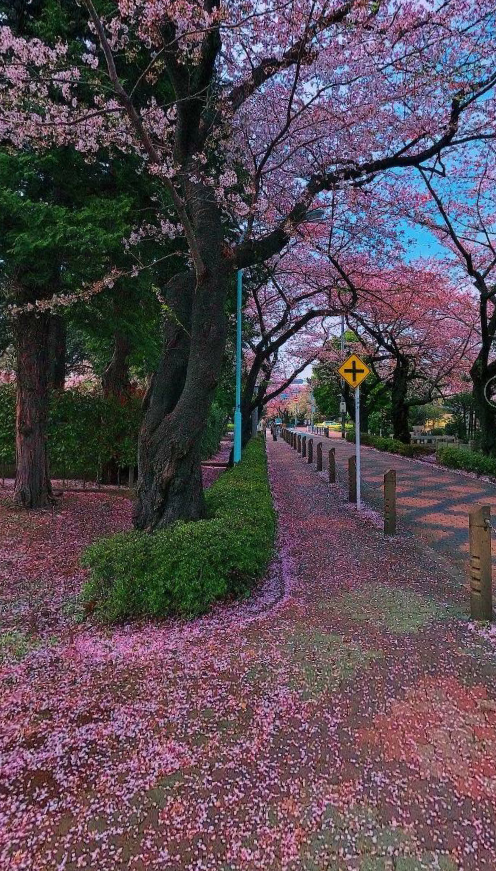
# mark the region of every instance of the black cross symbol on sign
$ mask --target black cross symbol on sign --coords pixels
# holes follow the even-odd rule
[[[353,382],[357,380],[357,375],[361,373],[364,373],[366,370],[362,368],[357,368],[356,362],[357,361],[353,360],[351,367],[343,370],[347,373],[351,373]]]

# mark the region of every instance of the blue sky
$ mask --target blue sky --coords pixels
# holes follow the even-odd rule
[[[440,244],[437,240],[427,229],[420,227],[411,228],[411,225],[405,223],[404,228],[404,238],[411,241],[411,245],[407,248],[407,259],[412,260],[422,256],[427,257],[446,256],[446,248]]]

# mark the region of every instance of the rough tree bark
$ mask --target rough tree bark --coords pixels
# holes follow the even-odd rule
[[[473,394],[480,428],[481,442],[481,450],[487,455],[496,456],[496,409],[489,404],[485,395],[485,387],[490,378],[496,377],[496,362],[488,364],[488,355],[483,347],[471,369],[471,376],[473,387]]]
[[[205,275],[197,282],[193,273],[176,276],[169,284],[166,295],[168,311],[165,318],[162,357],[145,400],[145,415],[140,435],[138,460],[139,476],[134,521],[137,528],[150,531],[162,528],[177,520],[196,520],[205,515],[200,459],[201,438],[221,370],[227,331],[224,309],[231,274],[220,256],[221,244],[216,248],[212,246],[209,267]]]
[[[393,374],[391,391],[392,411],[393,437],[398,440],[408,445],[411,440],[409,425],[409,406],[407,400],[409,367],[408,360],[398,359]]]
[[[102,389],[105,397],[113,397],[124,404],[130,393],[130,378],[128,357],[131,349],[131,341],[118,330],[116,330],[114,336],[114,348],[112,357],[102,376]],[[101,480],[103,484],[119,484],[120,465],[116,454],[103,464],[101,471]]]
[[[25,312],[18,315],[15,326],[17,365],[16,434],[16,476],[14,494],[14,502],[26,508],[42,508],[53,502],[53,497],[48,467],[47,438],[47,429],[49,398],[49,372],[50,314]]]
[[[117,330],[114,336],[114,349],[112,357],[102,376],[102,387],[104,396],[124,397],[129,393],[130,383],[130,378],[128,357],[131,350],[131,343],[129,339]]]

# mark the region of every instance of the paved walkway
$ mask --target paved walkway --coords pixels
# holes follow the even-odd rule
[[[496,485],[424,462],[382,452],[366,447],[361,447],[363,499],[371,506],[379,511],[383,512],[383,476],[388,469],[395,469],[397,473],[397,492],[398,528],[400,532],[422,537],[441,555],[449,557],[461,574],[465,573],[468,557],[468,514],[476,505],[491,504],[496,526]],[[338,478],[347,488],[347,460],[355,451],[354,444],[344,441],[337,432],[330,439],[310,433],[301,428],[297,431],[314,439],[314,460],[318,441],[323,443],[324,468],[328,468],[328,447],[335,447]],[[496,541],[493,545],[493,559],[496,567]]]
[[[35,649],[20,662],[0,664],[0,866],[3,871],[327,871],[495,871],[496,856],[496,642],[458,617],[466,605],[466,594],[412,536],[386,540],[379,529],[357,517],[333,488],[284,443],[267,441],[272,487],[279,518],[278,559],[253,600],[219,608],[214,615],[187,623],[144,624],[105,630],[83,624]],[[14,523],[10,531],[12,547],[23,533]],[[64,536],[69,518],[63,516],[57,530]],[[81,523],[87,503],[77,496]]]

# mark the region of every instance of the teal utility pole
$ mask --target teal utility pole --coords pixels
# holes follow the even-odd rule
[[[241,430],[242,426],[241,405],[241,382],[242,360],[242,286],[243,270],[239,269],[237,273],[237,309],[236,332],[236,374],[235,397],[234,432],[234,443],[233,460],[236,465],[241,459]]]

